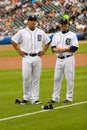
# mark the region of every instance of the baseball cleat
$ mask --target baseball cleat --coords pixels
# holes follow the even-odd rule
[[[53,100],[49,100],[51,101],[48,101],[48,103],[57,103],[57,102]]]
[[[17,99],[15,100],[15,104],[20,104],[21,102],[21,100]]]
[[[41,104],[43,103],[41,102],[37,100],[38,101],[36,101],[32,104],[38,104],[36,105]]]
[[[67,100],[65,100],[64,103],[71,103],[73,101]]]
[[[19,104],[23,105],[27,103],[29,101],[25,100],[21,100],[17,99],[15,101],[16,104]]]
[[[27,104],[29,102],[26,100],[22,100],[20,104],[23,105]]]

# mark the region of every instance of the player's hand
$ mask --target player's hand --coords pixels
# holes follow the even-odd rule
[[[45,54],[45,52],[44,51],[40,51],[38,54],[38,56],[41,56]]]
[[[26,53],[22,51],[19,52],[20,56],[25,57],[26,55]]]

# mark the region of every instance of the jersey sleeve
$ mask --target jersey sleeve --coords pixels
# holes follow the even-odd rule
[[[57,46],[58,42],[57,36],[58,38],[57,34],[58,33],[54,34],[54,37],[53,35],[51,46]]]
[[[17,44],[21,43],[21,39],[22,41],[21,36],[21,31],[17,32],[11,39],[12,40]]]
[[[79,45],[78,44],[78,40],[76,34],[73,33],[72,46],[78,47]]]
[[[51,41],[51,40],[48,35],[44,32],[43,33],[43,43],[46,44],[50,43]]]

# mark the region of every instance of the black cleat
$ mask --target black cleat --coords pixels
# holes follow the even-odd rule
[[[57,102],[53,100],[49,100],[51,101],[48,101],[48,103],[57,103]]]
[[[21,104],[22,105],[27,104],[28,101],[26,100],[22,100],[16,99],[15,102],[17,104]]]
[[[69,100],[65,100],[64,103],[71,103],[71,101]]]
[[[20,104],[21,102],[21,100],[17,99],[15,100],[15,104]]]
[[[36,105],[41,104],[43,103],[41,102],[37,100],[38,101],[36,101],[32,104],[38,104]]]
[[[21,103],[19,104],[23,105],[28,103],[28,101],[26,100],[21,100]]]

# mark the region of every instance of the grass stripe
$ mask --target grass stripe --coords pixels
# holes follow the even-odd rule
[[[0,121],[4,121],[14,119],[23,117],[28,116],[29,116],[41,113],[51,111],[50,109],[46,110],[43,110],[29,113],[19,115],[15,116],[13,116],[5,118],[1,118]],[[66,108],[79,105],[86,104],[87,102],[87,101],[82,101],[84,102],[80,102],[67,105],[56,107],[55,106],[54,110],[63,109],[61,108]]]

